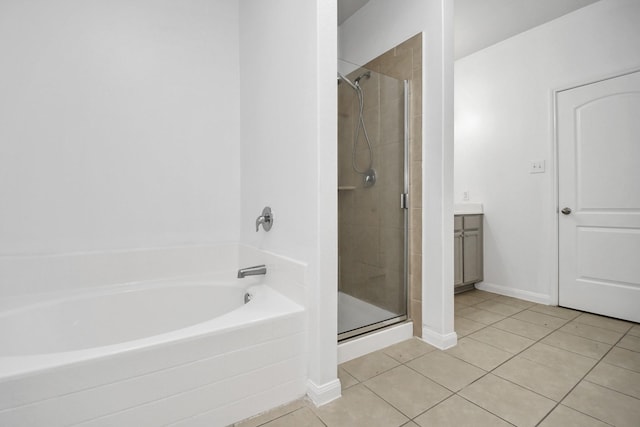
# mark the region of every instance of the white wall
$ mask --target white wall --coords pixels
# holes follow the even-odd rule
[[[640,67],[640,2],[633,0],[604,0],[459,60],[455,64],[455,199],[461,200],[463,191],[468,190],[472,200],[483,202],[485,210],[485,286],[500,292],[545,302],[557,303],[557,281],[554,256],[556,244],[554,236],[556,201],[554,197],[553,107],[552,91],[588,82]],[[546,160],[545,174],[529,174],[530,160]]]
[[[307,291],[309,322],[309,394],[316,403],[324,403],[340,395],[340,387],[337,377],[337,146],[337,104],[335,80],[336,64],[336,1],[262,0],[242,0],[240,4],[242,201],[241,238],[243,243],[293,258],[308,265]],[[266,205],[272,207],[275,218],[273,228],[267,233],[261,228],[256,234],[254,222]]]
[[[423,32],[423,234],[422,262],[423,282],[422,296],[423,304],[423,339],[440,347],[448,347],[455,344],[456,338],[453,328],[453,165],[453,77],[453,3],[446,0],[407,0],[400,2],[392,2],[385,0],[370,0],[366,5],[339,27],[339,58],[355,64],[364,64],[417,33]]]
[[[28,1],[0,1],[0,224],[0,255],[6,256],[174,246],[239,240],[240,189],[238,7],[235,1],[222,0],[152,1]]]

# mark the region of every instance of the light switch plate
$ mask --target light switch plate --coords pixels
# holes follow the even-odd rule
[[[544,173],[545,171],[545,161],[543,160],[532,160],[530,164],[530,172],[531,174],[540,173]]]

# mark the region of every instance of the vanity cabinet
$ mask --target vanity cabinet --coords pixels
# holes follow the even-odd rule
[[[472,289],[474,284],[483,280],[483,214],[466,214],[464,215],[455,215],[454,220],[454,286],[455,292],[461,292],[467,290]]]

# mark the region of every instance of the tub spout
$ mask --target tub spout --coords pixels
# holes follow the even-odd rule
[[[237,274],[237,278],[243,278],[247,276],[260,275],[264,275],[268,272],[265,265],[258,265],[256,266],[255,266],[239,269]]]

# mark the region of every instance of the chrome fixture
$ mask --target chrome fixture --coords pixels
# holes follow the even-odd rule
[[[246,304],[251,301],[251,300],[253,297],[253,295],[247,292],[244,296],[244,304]]]
[[[568,215],[573,211],[568,207],[566,207],[561,210],[562,214],[567,215]]]
[[[264,264],[262,265],[258,265],[250,267],[239,269],[237,274],[237,278],[243,278],[247,276],[260,275],[265,275],[267,272],[266,266]]]
[[[274,221],[274,217],[270,207],[266,206],[263,210],[262,213],[256,220],[256,232],[259,232],[259,227],[262,223],[264,230],[268,232],[272,227]]]
[[[370,71],[366,71],[356,77],[352,83],[347,77],[337,72],[338,84],[343,81],[349,85],[356,93],[358,97],[359,105],[358,118],[356,123],[352,148],[352,166],[355,172],[363,176],[364,182],[364,187],[371,187],[376,183],[377,177],[376,171],[373,168],[373,153],[371,143],[364,122],[364,96],[360,82],[364,79],[368,79],[372,76]],[[356,156],[356,150],[359,138],[360,128],[365,138],[369,154],[369,164],[367,168],[363,170],[358,168]]]

